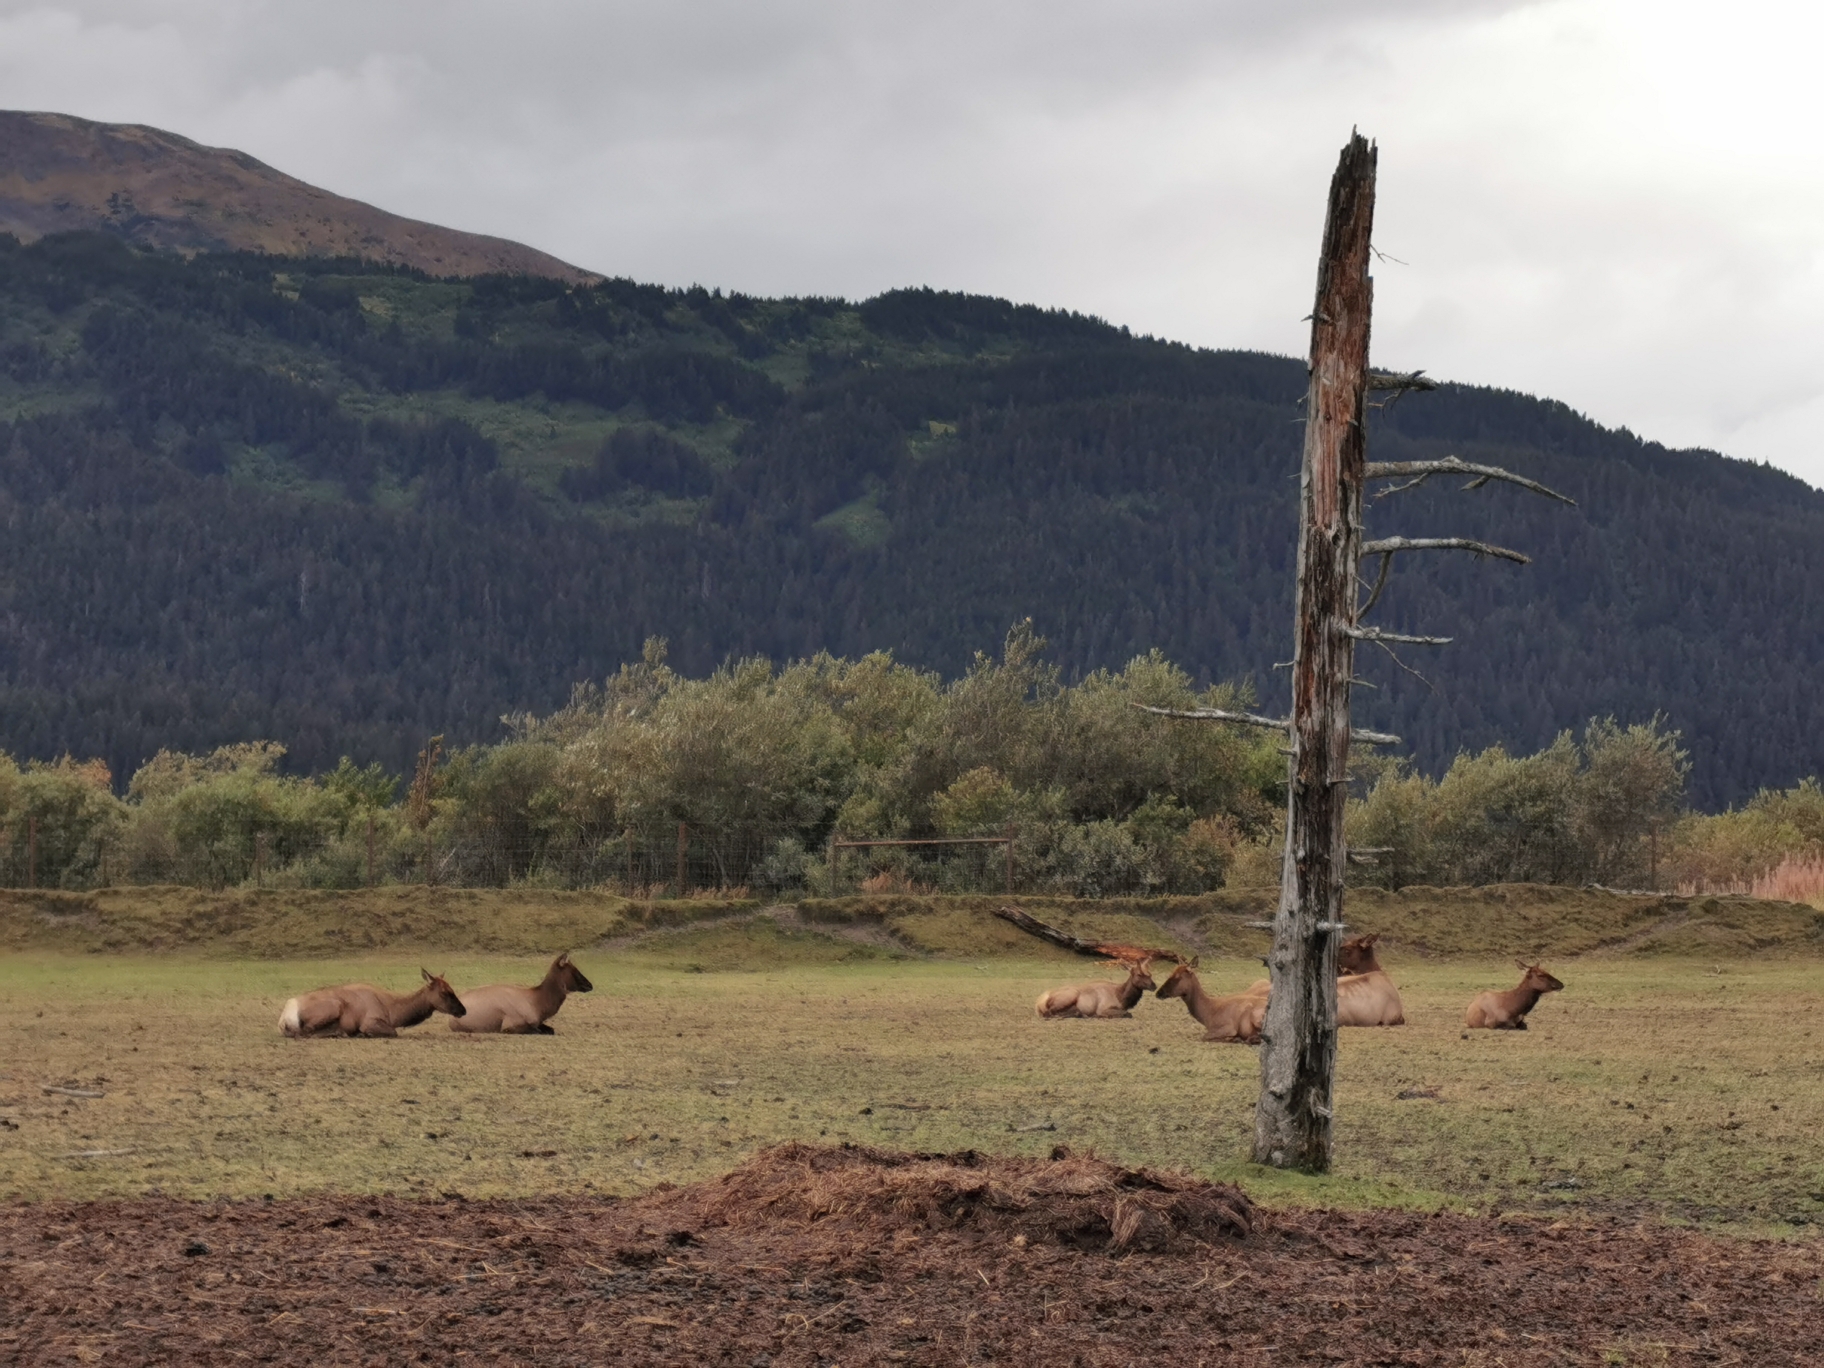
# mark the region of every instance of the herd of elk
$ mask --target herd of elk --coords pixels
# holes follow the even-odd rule
[[[546,1022],[558,1011],[568,993],[591,991],[593,985],[572,963],[567,952],[558,956],[540,984],[527,988],[508,985],[489,985],[459,996],[444,978],[421,969],[423,983],[415,993],[401,996],[364,983],[321,988],[286,1001],[279,1019],[280,1030],[289,1037],[394,1037],[403,1028],[419,1025],[435,1012],[448,1013],[454,1030],[473,1033],[554,1034]]]
[[[1053,989],[1039,997],[1036,1006],[1039,1017],[1127,1018],[1143,993],[1155,987],[1149,971],[1152,959],[1169,958],[1177,965],[1155,993],[1161,999],[1181,998],[1209,1042],[1259,1044],[1270,993],[1270,980],[1260,979],[1238,994],[1216,997],[1204,989],[1196,973],[1198,959],[1187,962],[1168,952],[1115,953],[1110,946],[1111,960],[1129,970],[1124,982],[1102,981]],[[1381,1027],[1406,1024],[1399,991],[1377,958],[1378,933],[1352,937],[1339,947],[1336,1004],[1338,1026]],[[1561,990],[1564,984],[1534,964],[1519,963],[1525,975],[1519,987],[1503,992],[1483,992],[1469,1006],[1467,1026],[1525,1031],[1525,1017],[1544,993]],[[468,1029],[454,1021],[453,1029]]]
[[[1467,1011],[1465,1023],[1468,1028],[1483,1028],[1507,1030],[1527,1030],[1526,1016],[1545,993],[1561,990],[1564,986],[1561,981],[1545,971],[1536,962],[1531,964],[1516,960],[1524,975],[1518,987],[1504,991],[1484,991],[1473,999]]]

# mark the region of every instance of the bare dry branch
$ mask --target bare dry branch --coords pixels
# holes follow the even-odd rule
[[[1510,483],[1574,507],[1576,501],[1535,481],[1519,476],[1500,468],[1468,463],[1451,454],[1437,461],[1369,462],[1365,468],[1366,479],[1412,477],[1406,483],[1383,489],[1372,496],[1377,500],[1420,484],[1433,475],[1467,475],[1473,477],[1464,489],[1474,489],[1492,480]]]
[[[1466,538],[1419,538],[1391,537],[1362,543],[1361,553],[1365,555],[1424,550],[1465,550],[1477,554],[1505,559],[1521,564],[1531,564],[1531,558],[1519,552]]]
[[[1225,721],[1284,731],[1291,726],[1290,718],[1271,718],[1256,714],[1232,712],[1218,709],[1172,709],[1138,703],[1130,703],[1131,708],[1157,715],[1193,720]]]
[[[1367,600],[1358,610],[1356,615],[1358,620],[1365,615],[1375,606],[1385,589],[1388,580],[1393,557],[1391,553],[1384,553],[1381,558],[1379,570],[1374,584]]]
[[[1187,720],[1235,722],[1278,730],[1290,730],[1290,719],[1274,719],[1252,714],[1233,713],[1215,709],[1172,709],[1130,702],[1132,708],[1156,715]],[[1391,734],[1356,729],[1351,731],[1351,740],[1372,744],[1394,745],[1401,744],[1401,738]]]
[[[1389,657],[1398,668],[1411,675],[1425,685],[1427,689],[1435,693],[1437,688],[1426,676],[1403,661],[1386,641],[1376,641],[1372,644],[1378,645]]]
[[[1344,629],[1349,636],[1359,641],[1378,642],[1396,642],[1410,644],[1442,645],[1452,643],[1452,638],[1416,635],[1391,632],[1371,627],[1349,627]]]

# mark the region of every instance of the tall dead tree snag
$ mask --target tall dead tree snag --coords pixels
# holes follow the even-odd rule
[[[1331,1154],[1337,928],[1341,925],[1346,850],[1344,824],[1350,739],[1350,699],[1366,455],[1364,426],[1372,299],[1369,271],[1377,154],[1370,142],[1355,134],[1344,150],[1331,185],[1314,305],[1302,469],[1290,736],[1289,809],[1281,890],[1269,959],[1272,993],[1263,1029],[1262,1077],[1252,1153],[1256,1162],[1315,1171],[1328,1169]]]
[[[1351,729],[1351,696],[1356,642],[1446,644],[1449,638],[1416,636],[1364,626],[1362,620],[1381,598],[1396,553],[1453,548],[1527,563],[1521,554],[1465,538],[1403,538],[1363,541],[1364,490],[1368,479],[1405,477],[1373,496],[1377,499],[1443,474],[1468,475],[1470,489],[1501,480],[1571,503],[1535,481],[1456,459],[1375,464],[1367,461],[1365,418],[1368,392],[1435,389],[1421,374],[1382,374],[1368,369],[1373,284],[1369,276],[1377,149],[1357,134],[1343,151],[1331,187],[1313,313],[1302,469],[1291,716],[1284,719],[1215,710],[1144,709],[1169,716],[1284,729],[1289,738],[1288,818],[1281,888],[1268,960],[1272,987],[1265,1023],[1252,1158],[1266,1165],[1320,1172],[1330,1168],[1336,1043],[1336,966],[1347,861],[1344,826],[1351,742],[1398,743],[1399,737]],[[1381,557],[1372,586],[1359,576],[1363,556]]]

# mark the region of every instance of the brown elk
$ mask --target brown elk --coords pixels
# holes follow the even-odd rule
[[[439,1010],[459,1019],[464,1016],[465,1006],[445,979],[421,968],[423,983],[417,991],[403,997],[364,983],[321,988],[286,1001],[278,1023],[283,1033],[290,1037],[339,1036],[393,1037],[402,1028],[417,1025]]]
[[[1338,949],[1337,1020],[1338,1026],[1395,1026],[1404,1024],[1403,1005],[1396,986],[1380,965],[1375,949],[1378,933],[1349,938]]]
[[[575,967],[566,951],[555,959],[541,982],[534,986],[490,985],[471,990],[462,996],[467,1015],[451,1022],[452,1030],[467,1033],[554,1034],[553,1029],[545,1023],[558,1012],[568,994],[590,992],[594,985]]]
[[[1538,964],[1515,960],[1516,965],[1523,971],[1523,979],[1516,988],[1504,991],[1484,991],[1474,998],[1468,1008],[1465,1021],[1466,1027],[1505,1030],[1527,1030],[1526,1016],[1545,993],[1562,990],[1564,986],[1561,981],[1545,971]]]
[[[1395,985],[1380,965],[1374,947],[1378,938],[1377,934],[1350,938],[1338,949],[1337,1025],[1357,1027],[1396,1026],[1405,1024],[1402,1001]],[[1270,981],[1262,978],[1251,985],[1244,994],[1265,996],[1270,990]]]
[[[1156,991],[1160,999],[1182,998],[1194,1019],[1205,1027],[1204,1041],[1258,1044],[1268,1001],[1268,981],[1262,979],[1243,993],[1220,998],[1211,996],[1202,987],[1195,970],[1198,961],[1194,959],[1188,964],[1180,964]]]
[[[1056,988],[1041,994],[1036,1003],[1037,1014],[1042,1018],[1076,1017],[1105,1019],[1128,1017],[1141,996],[1156,986],[1149,973],[1150,960],[1136,957],[1111,961],[1126,966],[1129,975],[1123,982],[1101,981]]]

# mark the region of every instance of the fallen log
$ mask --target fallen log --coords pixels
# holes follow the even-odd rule
[[[1181,964],[1185,960],[1177,951],[1090,941],[1076,937],[1040,921],[1019,909],[1010,906],[996,909],[994,915],[1030,934],[1074,953],[1090,957],[1117,960],[1124,963],[1147,962],[1157,959]]]

